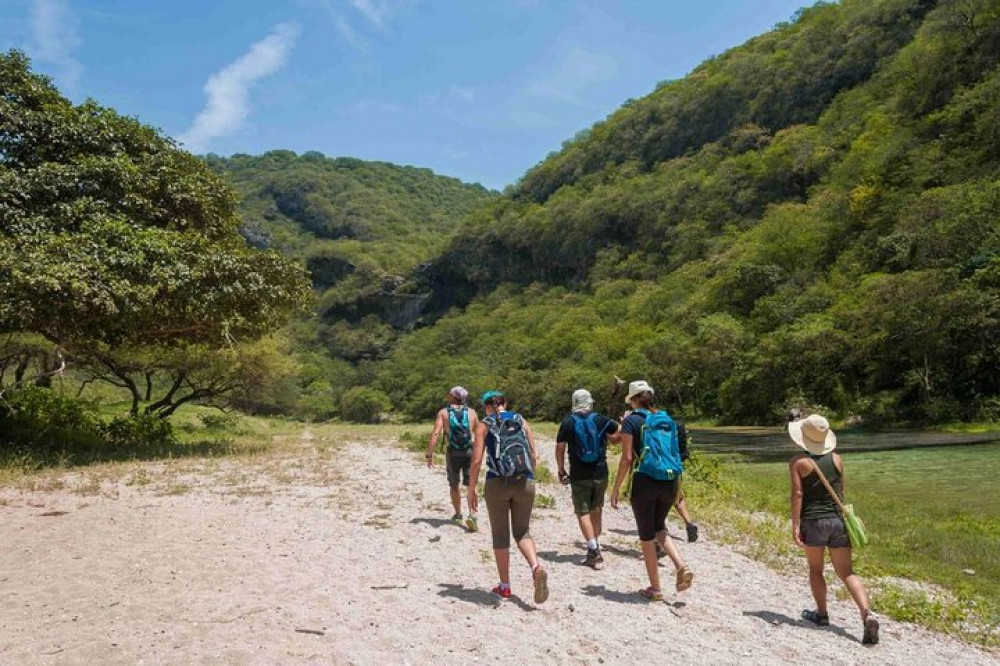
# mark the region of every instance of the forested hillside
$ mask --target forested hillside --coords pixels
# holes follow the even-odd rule
[[[268,401],[259,401],[247,407],[321,418],[338,412],[343,392],[354,384],[368,381],[358,373],[358,363],[382,358],[400,334],[413,327],[421,313],[426,294],[403,288],[404,279],[421,264],[440,254],[469,212],[498,195],[481,186],[434,174],[431,170],[349,158],[329,158],[313,151],[299,156],[290,151],[273,151],[260,156],[207,157],[208,165],[238,191],[242,233],[252,245],[277,250],[301,262],[308,269],[318,296],[315,317],[300,320],[291,327],[288,351],[296,360],[300,380]]]
[[[476,211],[439,257],[413,281],[431,292],[430,308],[443,316],[436,324],[407,335],[377,372],[378,385],[413,416],[428,414],[450,383],[506,387],[520,410],[552,418],[566,410],[569,390],[583,383],[606,397],[612,374],[648,378],[673,409],[732,422],[771,422],[791,404],[810,405],[880,423],[1000,418],[1000,0],[847,0],[804,9],[795,20],[705,63],[682,80],[660,84],[650,96],[630,101],[527,173],[509,194]]]

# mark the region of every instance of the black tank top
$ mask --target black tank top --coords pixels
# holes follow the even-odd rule
[[[809,519],[830,518],[840,516],[837,507],[815,470],[802,479],[803,487],[803,498],[800,519]],[[807,456],[820,467],[829,482],[837,492],[838,496],[842,499],[843,495],[841,476],[834,462],[834,455],[832,452],[822,456]]]

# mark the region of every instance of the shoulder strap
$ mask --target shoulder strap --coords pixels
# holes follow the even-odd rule
[[[844,505],[834,489],[825,476],[825,475],[815,460],[810,458],[809,461],[812,464],[820,479],[842,514],[844,513]]]

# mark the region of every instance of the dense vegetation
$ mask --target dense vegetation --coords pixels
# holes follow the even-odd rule
[[[101,425],[71,401],[33,390],[26,380],[35,373],[42,388],[51,383],[52,375],[66,360],[83,381],[107,382],[131,394],[131,415],[149,417],[136,429],[152,432],[162,427],[154,423],[187,402],[265,389],[277,370],[267,346],[256,341],[279,328],[311,301],[306,273],[276,252],[252,249],[241,237],[234,193],[201,162],[149,127],[89,101],[76,106],[60,95],[47,78],[31,73],[26,56],[14,51],[0,55],[0,366],[0,441],[57,440],[60,427],[102,435]],[[109,433],[132,427],[118,424]]]
[[[445,315],[436,324],[407,335],[377,372],[377,385],[413,416],[426,416],[449,383],[507,387],[525,411],[553,419],[566,409],[571,388],[587,384],[608,398],[611,375],[648,378],[675,409],[730,422],[769,422],[794,403],[879,422],[922,422],[965,419],[1000,420],[1000,26],[1000,1],[847,0],[804,9],[795,20],[705,63],[683,80],[662,84],[647,98],[631,101],[534,168],[505,196],[471,214],[461,233],[415,281],[434,290],[430,305]]]
[[[362,366],[385,355],[399,336],[419,322],[426,293],[403,288],[406,276],[440,253],[470,210],[497,196],[479,185],[471,185],[418,168],[347,158],[328,158],[314,151],[299,156],[289,151],[272,151],[261,156],[207,157],[208,165],[238,191],[242,234],[256,247],[276,249],[300,262],[309,272],[318,295],[315,316],[301,319],[286,331],[284,352],[296,369],[297,377],[269,395],[241,405],[255,411],[288,413],[307,418],[325,418],[337,414],[366,414],[369,421],[389,406],[379,409],[361,399],[372,391],[348,390],[368,381]],[[384,405],[386,398],[380,394],[374,397],[377,405]]]

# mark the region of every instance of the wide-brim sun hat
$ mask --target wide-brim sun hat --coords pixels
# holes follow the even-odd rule
[[[624,402],[629,403],[633,397],[644,392],[648,392],[651,394],[655,394],[654,389],[644,380],[635,380],[637,381],[630,382],[627,395]]]
[[[816,414],[812,414],[803,419],[788,423],[788,433],[796,444],[812,455],[819,456],[829,453],[835,449],[837,444],[836,434],[830,429],[828,420],[823,416]]]
[[[592,408],[594,401],[589,391],[581,388],[573,392],[572,397],[572,411],[584,411]]]
[[[497,390],[489,390],[482,394],[481,399],[482,403],[486,404],[490,399],[498,397],[502,398],[504,395],[503,393]]]

